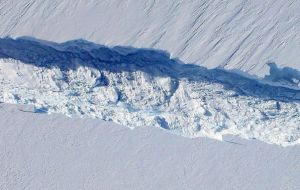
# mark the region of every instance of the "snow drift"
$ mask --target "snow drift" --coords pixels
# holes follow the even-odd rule
[[[60,113],[70,116],[91,117],[115,122],[130,127],[157,126],[177,134],[189,137],[207,136],[212,138],[221,139],[223,134],[231,134],[240,136],[244,138],[256,138],[265,142],[283,145],[292,145],[300,143],[300,114],[299,110],[300,90],[297,86],[279,85],[272,85],[284,78],[288,81],[294,81],[286,78],[285,72],[294,72],[293,78],[300,76],[296,70],[286,69],[281,70],[271,63],[271,74],[262,80],[247,77],[220,69],[207,69],[200,66],[189,64],[183,64],[180,60],[171,58],[167,52],[159,50],[117,46],[112,48],[82,40],[71,41],[60,44],[30,39],[15,39],[6,38],[0,40],[0,100],[6,103],[31,104],[35,106],[35,112]]]

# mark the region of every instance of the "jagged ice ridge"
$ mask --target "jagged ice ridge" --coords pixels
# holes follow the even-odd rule
[[[180,60],[172,59],[168,53],[160,50],[142,49],[137,49],[129,47],[118,47],[110,48],[81,40],[67,42],[60,44],[24,39],[15,40],[7,38],[0,40],[0,100],[5,103],[30,104],[35,106],[35,112],[58,113],[73,116],[97,118],[118,123],[130,127],[160,127],[173,133],[189,137],[205,136],[222,140],[222,135],[229,134],[237,135],[246,138],[255,138],[265,142],[286,146],[300,144],[300,114],[299,110],[300,91],[298,87],[299,76],[296,70],[290,69],[281,70],[273,63],[269,64],[271,68],[271,74],[262,80],[219,69],[210,70],[199,66],[188,64],[182,64]],[[287,78],[286,72],[293,73],[292,78]]]

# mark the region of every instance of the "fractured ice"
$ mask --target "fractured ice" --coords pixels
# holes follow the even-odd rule
[[[6,38],[0,40],[0,101],[7,103],[30,104],[35,106],[36,112],[61,113],[70,116],[91,117],[115,122],[130,127],[160,127],[171,132],[188,137],[205,136],[222,140],[222,135],[227,134],[237,135],[246,138],[256,138],[265,142],[286,145],[300,144],[300,90],[295,87],[291,88],[284,85],[273,85],[269,82],[276,82],[274,73],[284,72],[272,65],[272,73],[264,80],[254,79],[220,69],[210,69],[190,64],[184,64],[175,59],[171,59],[167,52],[149,49],[137,49],[129,47],[115,47],[111,48],[80,40],[72,41],[60,44],[23,39],[12,39]],[[297,71],[293,71],[297,79]]]

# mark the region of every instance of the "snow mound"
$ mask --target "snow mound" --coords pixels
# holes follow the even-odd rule
[[[164,51],[149,49],[140,49],[120,46],[111,48],[82,40],[75,40],[60,44],[26,39],[15,39],[6,38],[0,40],[0,100],[5,103],[24,104],[30,104],[35,106],[35,112],[50,113],[61,113],[73,117],[73,116],[99,118],[108,121],[112,121],[130,127],[160,127],[173,133],[189,137],[205,136],[221,140],[223,135],[228,134],[237,135],[244,138],[255,138],[265,142],[286,146],[300,144],[300,90],[278,85],[272,85],[265,81],[284,78],[289,81],[283,73],[293,72],[292,78],[297,78],[296,71],[287,69],[279,69],[271,63],[271,75],[264,80],[254,79],[220,69],[207,69],[200,66],[189,64],[184,64],[179,60],[171,59],[169,54]]]
[[[191,1],[175,0],[92,0],[85,1],[70,0],[0,0],[0,37],[10,36],[14,37],[31,36],[46,40],[60,42],[82,38],[97,43],[112,46],[119,45],[148,48],[164,49],[171,53],[172,57],[178,57],[185,62],[197,64],[210,68],[221,67],[241,70],[262,76],[268,73],[267,61],[271,61],[300,70],[300,10],[300,0],[195,0]]]

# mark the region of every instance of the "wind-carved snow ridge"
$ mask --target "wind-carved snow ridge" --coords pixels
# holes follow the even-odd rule
[[[169,54],[164,51],[148,49],[137,49],[130,47],[115,47],[111,48],[81,40],[77,40],[59,44],[22,38],[17,40],[6,38],[0,40],[0,100],[5,103],[28,104],[34,105],[36,112],[55,113],[60,113],[70,116],[91,117],[115,122],[130,127],[160,127],[177,134],[189,137],[205,136],[222,140],[222,135],[229,134],[237,135],[246,138],[256,138],[262,141],[286,146],[300,144],[300,90],[296,86],[290,87],[285,84],[275,85],[276,79],[285,79],[285,81],[296,81],[287,79],[286,70],[277,68],[275,64],[271,64],[271,74],[263,80],[254,79],[220,69],[210,69],[190,64],[182,64],[179,60],[171,59]],[[297,71],[293,69],[293,79],[298,77]]]

